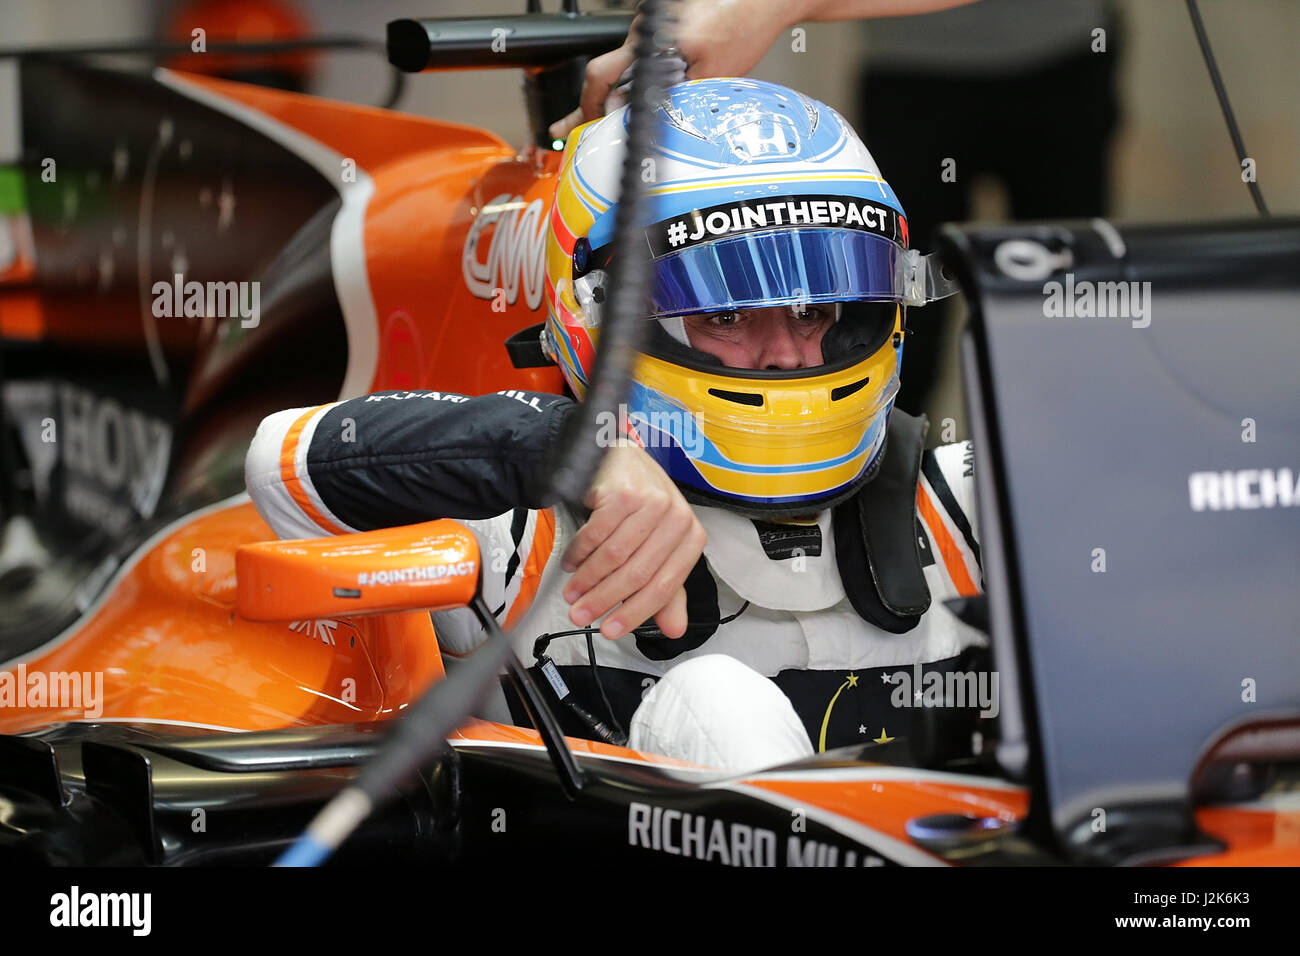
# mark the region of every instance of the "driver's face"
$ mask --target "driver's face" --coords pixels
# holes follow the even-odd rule
[[[723,312],[684,316],[684,326],[691,346],[715,356],[726,366],[735,368],[789,370],[822,365],[821,338],[836,319],[835,304],[816,304],[802,307],[781,306],[741,309]]]

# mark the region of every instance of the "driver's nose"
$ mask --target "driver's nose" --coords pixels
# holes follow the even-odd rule
[[[791,370],[803,367],[803,357],[799,341],[782,309],[778,314],[769,316],[763,340],[763,350],[756,367],[771,370]]]

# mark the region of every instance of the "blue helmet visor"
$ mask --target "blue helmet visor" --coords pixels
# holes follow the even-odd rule
[[[903,284],[907,264],[916,256],[889,239],[857,229],[789,228],[735,236],[697,245],[669,254],[655,261],[655,278],[651,299],[651,316],[657,318],[738,308],[849,300],[909,300]]]

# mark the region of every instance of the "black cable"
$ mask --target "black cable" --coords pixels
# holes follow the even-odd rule
[[[1196,0],[1186,0],[1186,5],[1217,96],[1239,161],[1239,166],[1243,166],[1248,158],[1247,152],[1213,55]],[[1261,216],[1270,216],[1257,183],[1253,177],[1245,182]]]
[[[627,736],[616,716],[610,702],[599,674],[594,652],[594,642],[592,633],[587,633],[586,639],[590,669],[612,725],[616,732],[626,740]]]
[[[479,594],[471,605],[489,637],[458,669],[457,674],[436,683],[411,705],[375,756],[362,768],[358,777],[319,812],[300,838],[282,855],[277,865],[320,865],[376,806],[387,800],[418,765],[439,747],[486,693],[512,654],[510,643]],[[644,317],[650,264],[642,255],[622,254],[614,264],[610,322],[602,331],[590,391],[575,417],[578,427],[570,432],[552,486],[565,501],[581,501],[604,455],[595,438],[599,424],[626,399],[634,361],[647,324]],[[668,71],[665,58],[652,56],[657,44],[669,45],[660,0],[643,0],[636,44],[637,63],[627,117],[628,130],[615,232],[622,249],[637,250],[644,203],[639,159],[648,153],[656,103],[663,96],[659,75]],[[562,753],[551,756],[572,759],[560,736],[556,742]]]
[[[598,719],[572,699],[572,693],[567,693],[560,699],[581,721],[601,739],[611,743],[626,744],[627,736],[617,719],[606,692],[595,660],[593,635],[600,629],[593,626],[540,635],[534,642],[533,654],[535,663],[543,668],[555,666],[545,652],[553,640],[562,637],[586,635],[590,669],[616,734],[611,734]],[[711,622],[688,623],[683,638],[695,628],[717,628],[734,621],[748,609],[750,602],[745,600],[738,610],[715,623]],[[653,625],[640,625],[630,633],[639,637],[668,639]]]
[[[624,157],[614,227],[614,242],[621,253],[611,263],[609,307],[601,329],[601,337],[585,402],[570,419],[561,442],[560,464],[551,477],[551,495],[572,504],[581,504],[606,452],[596,437],[604,423],[626,399],[634,364],[647,334],[646,301],[650,284],[650,261],[640,251],[645,249],[642,229],[646,204],[641,159],[649,154],[658,103],[663,99],[670,68],[669,58],[654,55],[657,48],[673,46],[663,0],[642,0],[634,49],[636,57],[628,101]]]
[[[359,775],[320,811],[304,833],[278,860],[275,866],[312,866],[321,864],[373,809],[387,802],[430,755],[446,745],[446,739],[485,696],[513,655],[510,642],[478,595],[470,605],[485,627],[488,639],[458,668],[454,677],[435,682],[400,717],[393,720],[380,750],[360,768]]]
[[[487,640],[457,668],[456,679],[445,679],[436,683],[408,708],[375,756],[363,766],[352,787],[367,795],[373,804],[381,803],[394,793],[428,755],[443,743],[446,739],[485,696],[511,657],[511,643],[492,617],[476,607],[476,613],[485,624]]]
[[[389,88],[383,101],[378,106],[384,109],[395,109],[405,89],[406,74],[395,66],[392,71]]]
[[[599,629],[598,625],[543,634],[536,639],[534,645],[534,657],[538,658],[554,639],[565,637],[598,633]],[[715,628],[732,622],[744,613],[750,605],[750,601],[744,601],[739,609],[732,614],[722,618],[717,622],[702,622],[688,623],[684,637],[694,629],[703,628]],[[654,624],[642,624],[630,631],[634,636],[651,638],[662,637],[671,641]]]

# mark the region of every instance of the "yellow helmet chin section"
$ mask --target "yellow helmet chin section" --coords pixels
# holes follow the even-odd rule
[[[823,502],[861,477],[883,444],[887,408],[898,390],[898,353],[891,341],[871,355],[839,371],[810,370],[806,377],[771,380],[691,369],[653,356],[639,358],[629,415],[650,450],[674,479],[716,497],[763,505]],[[665,452],[663,447],[674,444],[682,449]],[[672,422],[674,412],[689,419]],[[662,437],[674,427],[672,441]]]

